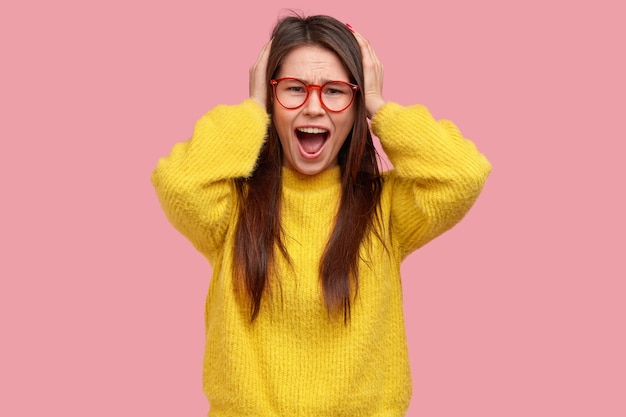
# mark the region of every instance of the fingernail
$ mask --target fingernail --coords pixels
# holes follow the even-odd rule
[[[345,24],[349,29],[353,34],[355,32],[351,25],[349,23],[345,23]]]

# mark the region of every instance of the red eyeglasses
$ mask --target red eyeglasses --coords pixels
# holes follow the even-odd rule
[[[340,112],[346,110],[352,103],[359,86],[343,81],[330,81],[320,85],[307,84],[299,79],[289,77],[270,80],[270,83],[273,87],[275,97],[279,104],[285,108],[290,110],[299,108],[304,105],[310,94],[312,89],[317,89],[322,106],[327,110],[331,112]]]

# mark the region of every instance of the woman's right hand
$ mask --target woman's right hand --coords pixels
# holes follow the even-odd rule
[[[266,106],[267,86],[266,74],[268,59],[272,41],[271,40],[264,45],[254,65],[252,65],[249,71],[249,88],[250,98],[254,99],[264,107]]]

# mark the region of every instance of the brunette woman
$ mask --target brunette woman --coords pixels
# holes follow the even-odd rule
[[[215,107],[197,122],[192,139],[176,145],[169,156],[161,160],[151,177],[167,217],[209,261],[213,272],[206,304],[206,344],[203,375],[204,389],[210,403],[210,417],[308,416],[404,416],[412,391],[402,306],[400,264],[409,254],[456,224],[474,204],[490,171],[490,164],[450,121],[436,121],[424,106],[401,106],[382,98],[383,68],[367,40],[330,16],[290,17],[280,20],[250,71],[250,97],[237,105]],[[367,118],[394,168],[381,174]]]

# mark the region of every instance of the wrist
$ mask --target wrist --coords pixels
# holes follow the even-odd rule
[[[265,102],[266,101],[262,99],[253,95],[252,95],[248,98],[252,100],[253,100],[263,107],[264,109],[266,104]]]
[[[368,115],[370,119],[378,112],[378,110],[386,104],[386,102],[381,96],[380,98],[374,99],[369,99],[366,106],[367,108]]]

